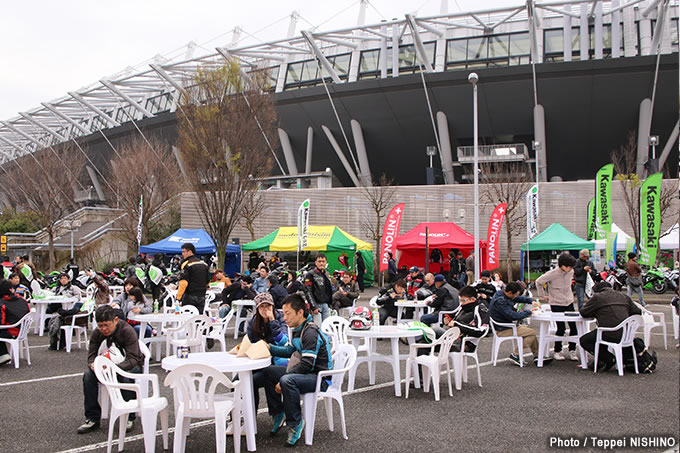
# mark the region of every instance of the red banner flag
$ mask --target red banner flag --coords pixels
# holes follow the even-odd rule
[[[491,270],[497,268],[499,265],[499,240],[500,232],[503,222],[507,206],[506,202],[497,205],[490,218],[487,237],[487,249],[486,260],[484,268],[486,270]]]
[[[395,246],[396,240],[399,234],[401,219],[404,207],[404,203],[400,203],[393,207],[386,219],[384,227],[380,250],[380,258],[379,271],[383,271],[388,269],[388,262],[389,258],[388,253],[392,253],[394,255],[396,250]]]

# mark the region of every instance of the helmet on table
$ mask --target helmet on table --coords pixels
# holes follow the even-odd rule
[[[366,330],[371,329],[373,324],[372,315],[371,311],[366,307],[357,307],[353,309],[350,319],[349,317],[350,328],[356,330]]]

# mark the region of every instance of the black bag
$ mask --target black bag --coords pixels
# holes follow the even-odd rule
[[[635,277],[631,276],[628,276],[628,282],[634,287],[638,287],[642,285],[642,282],[640,277],[639,276]]]
[[[651,374],[656,368],[658,361],[658,359],[655,351],[650,354],[645,345],[643,340],[639,338],[634,338],[634,348],[637,355],[638,369],[639,373],[644,374]],[[624,366],[626,371],[633,372],[635,371],[634,359],[630,358],[624,361]]]

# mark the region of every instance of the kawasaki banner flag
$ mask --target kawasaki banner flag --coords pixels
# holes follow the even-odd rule
[[[308,234],[309,218],[310,200],[308,199],[303,201],[298,210],[298,217],[297,221],[298,235],[297,233],[298,245],[297,249],[298,251],[302,250],[308,246]]]
[[[614,232],[607,232],[606,235],[605,261],[607,266],[614,268],[616,267],[616,259],[617,237],[618,233]]]
[[[635,248],[635,242],[634,238],[628,237],[626,239],[626,252],[625,250],[626,256],[626,260],[629,253],[634,252]]]
[[[143,195],[140,195],[139,208],[139,217],[137,229],[137,236],[138,248],[141,244],[142,236],[142,228],[143,206]]]
[[[539,213],[538,196],[538,185],[534,185],[527,193],[526,198],[527,220],[527,240],[532,239],[538,232],[538,217]]]
[[[593,240],[595,237],[595,196],[588,202],[587,209],[587,213],[588,217],[587,222],[587,240]]]
[[[639,253],[640,251],[639,264],[644,265],[652,266],[655,265],[658,246],[661,220],[660,217],[660,197],[661,191],[662,173],[656,173],[651,175],[645,180],[640,189],[640,236]]]
[[[606,164],[598,172],[596,177],[595,198],[595,225],[596,231],[595,239],[606,239],[606,233],[611,231],[612,216],[611,213],[611,183],[613,176],[614,164]]]

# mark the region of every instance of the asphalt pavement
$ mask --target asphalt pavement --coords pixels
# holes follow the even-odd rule
[[[435,403],[433,393],[411,388],[409,399],[395,397],[391,368],[387,363],[378,363],[375,385],[369,385],[366,364],[358,369],[355,392],[343,395],[349,440],[342,439],[337,408],[334,404],[335,432],[329,431],[323,404],[319,404],[313,446],[304,446],[302,439],[296,451],[371,452],[449,451],[478,452],[539,452],[558,451],[557,444],[580,442],[575,451],[604,451],[593,442],[616,439],[628,442],[625,451],[675,451],[666,447],[643,449],[630,447],[632,436],[672,436],[677,450],[680,433],[679,420],[679,354],[673,338],[669,302],[670,296],[649,308],[664,313],[668,329],[668,350],[664,349],[660,330],[653,332],[651,348],[657,352],[660,361],[655,373],[648,375],[627,374],[620,378],[614,369],[596,374],[579,368],[571,361],[555,362],[540,369],[532,365],[520,368],[504,360],[491,367],[491,339],[481,340],[479,352],[483,388],[478,386],[474,369],[469,369],[469,381],[450,398],[444,375],[441,384],[441,400]],[[107,421],[95,432],[79,436],[75,431],[83,421],[82,373],[86,365],[86,350],[76,348],[70,353],[47,350],[47,338],[30,334],[31,367],[22,359],[19,370],[7,365],[0,367],[0,452],[71,452],[106,451]],[[266,402],[262,391],[258,418],[257,451],[284,451],[285,431],[272,438],[268,434],[273,422],[266,412]],[[214,424],[195,421],[186,448],[187,452],[213,451],[215,447]],[[133,452],[144,451],[139,422],[128,436],[124,451]],[[166,373],[153,361],[151,371],[160,377],[162,395],[172,402],[172,393],[162,385]],[[378,342],[378,352],[388,353],[390,341]],[[361,299],[364,304],[377,290],[371,287]],[[507,357],[511,346],[504,342],[500,357]],[[227,441],[227,451],[232,451],[233,445],[230,437]],[[175,425],[171,403],[170,426]],[[237,343],[229,335],[228,348]],[[163,450],[159,435],[156,450]],[[407,346],[401,345],[401,353],[407,353]],[[247,452],[244,439],[240,449]]]

